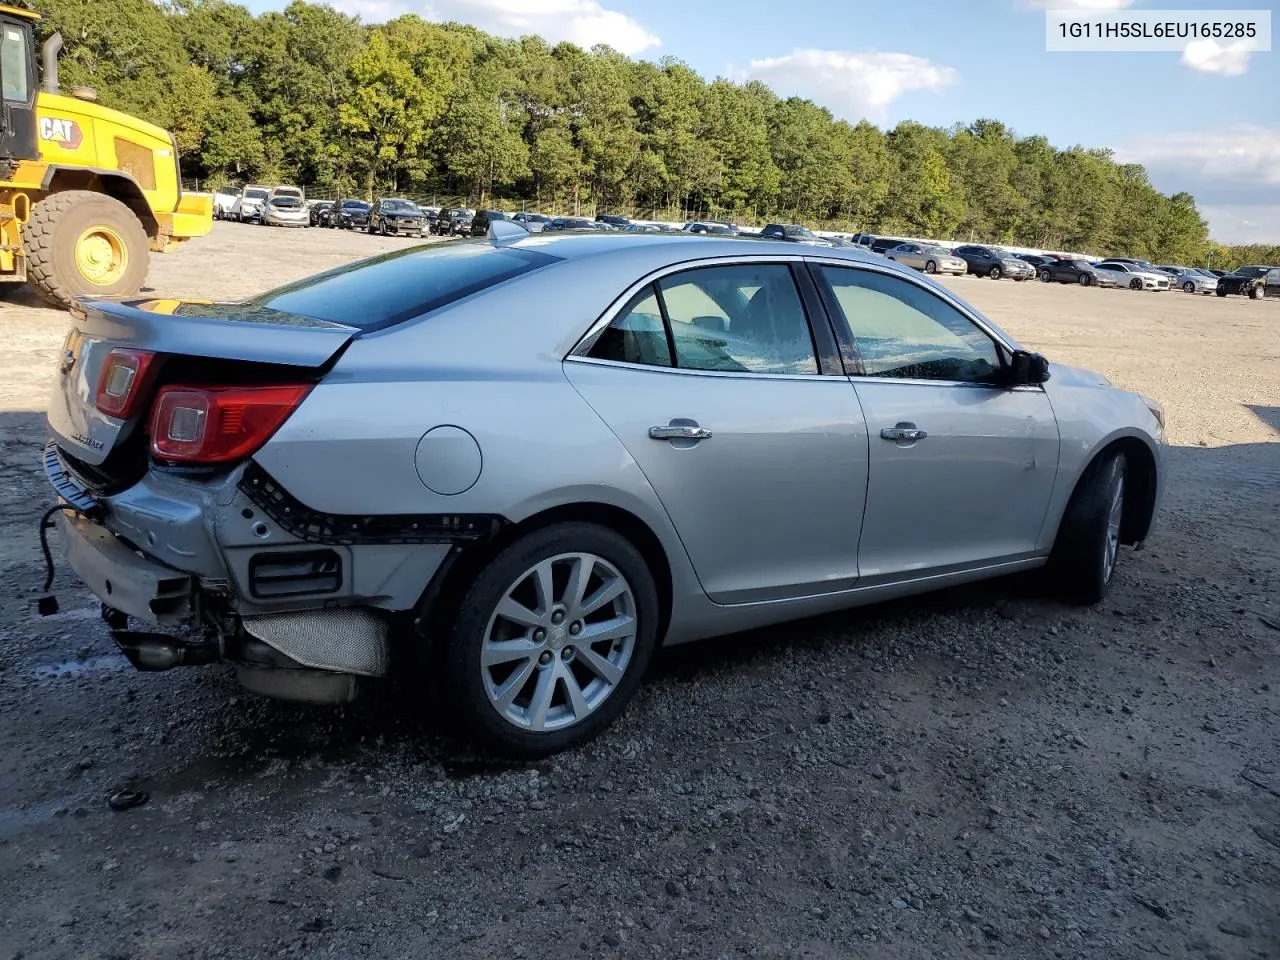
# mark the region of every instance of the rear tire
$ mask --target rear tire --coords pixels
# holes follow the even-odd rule
[[[1090,466],[1074,492],[1061,522],[1048,568],[1056,586],[1067,599],[1086,605],[1096,604],[1107,596],[1119,558],[1119,540],[1123,518],[1126,460],[1124,454],[1118,452],[1105,456]]]
[[[1228,293],[1224,290],[1219,288],[1215,290],[1216,295],[1220,297],[1226,297]]]
[[[22,228],[22,243],[28,262],[28,279],[43,298],[58,306],[67,306],[77,296],[127,296],[137,293],[146,279],[149,253],[147,235],[134,212],[115,198],[93,191],[69,190],[53,194],[35,204],[29,220]]]
[[[584,743],[599,734],[617,718],[640,685],[658,642],[659,600],[652,574],[638,550],[624,537],[610,529],[590,523],[565,522],[534,531],[502,549],[469,584],[434,664],[444,683],[442,691],[459,734],[476,738],[503,754],[526,759],[546,756]],[[585,596],[599,595],[609,584],[623,592],[589,612],[573,602],[571,588],[575,558],[601,578],[583,582]],[[580,638],[604,622],[631,617],[630,628],[623,622],[624,633],[583,645]],[[550,597],[542,596],[534,589],[538,570],[550,568]],[[518,644],[529,644],[529,653],[508,654],[505,663],[485,659]],[[519,620],[498,615],[499,606],[518,611]],[[511,691],[505,706],[500,705],[504,688]],[[540,715],[543,730],[535,730]]]

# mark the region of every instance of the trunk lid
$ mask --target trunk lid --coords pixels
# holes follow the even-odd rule
[[[121,463],[107,464],[128,445],[130,460],[146,459],[145,443],[139,447],[155,390],[166,382],[199,382],[203,369],[242,378],[259,369],[269,379],[318,377],[359,331],[355,327],[279,311],[251,303],[211,303],[207,301],[153,299],[127,302],[82,299],[71,311],[72,325],[59,360],[59,371],[50,402],[48,420],[58,446],[82,466],[103,467],[99,481],[120,475]],[[118,347],[155,353],[144,387],[148,393],[129,420],[103,414],[96,406],[99,379],[107,356]]]

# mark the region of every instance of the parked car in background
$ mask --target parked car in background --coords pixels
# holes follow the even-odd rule
[[[526,211],[522,211],[513,215],[511,219],[515,222],[519,223],[531,232],[538,232],[544,229],[551,222],[551,218],[544,214]]]
[[[905,268],[846,249],[811,251],[811,264],[784,263],[794,244],[607,234],[426,245],[367,258],[235,303],[125,302],[91,298],[70,310],[75,375],[54,374],[45,473],[67,509],[52,513],[68,565],[101,601],[115,641],[135,665],[155,669],[227,661],[250,691],[338,705],[407,668],[396,641],[411,642],[438,679],[439,715],[492,750],[532,759],[579,745],[609,727],[640,687],[656,649],[1030,569],[1051,568],[1043,582],[1072,603],[1093,604],[1106,598],[1124,551],[1153,530],[1164,485],[1164,414],[1159,403],[1029,351],[969,304]],[[613,748],[647,733],[633,725]]]
[[[555,217],[545,226],[543,230],[558,232],[572,232],[597,231],[607,226],[583,217]]]
[[[313,201],[308,204],[308,210],[309,220],[312,226],[323,226],[328,213],[332,209],[333,201]]]
[[[475,211],[465,208],[445,207],[441,209],[437,216],[435,232],[440,235],[469,235]]]
[[[604,223],[619,227],[627,227],[632,221],[628,217],[617,215],[600,214],[595,219],[597,222]]]
[[[1263,265],[1241,266],[1231,273],[1219,278],[1215,291],[1217,296],[1238,295],[1260,300],[1267,296],[1266,285],[1266,277],[1274,268]]]
[[[1160,270],[1171,275],[1171,287],[1176,287],[1187,293],[1210,294],[1215,292],[1218,284],[1218,278],[1209,273],[1198,268],[1175,266],[1160,266]]]
[[[806,227],[795,224],[784,224],[770,223],[763,228],[760,235],[765,239],[769,239],[815,246],[832,247],[836,245],[831,242],[819,237]]]
[[[682,227],[682,231],[701,234],[735,235],[739,233],[739,228],[734,224],[724,221],[706,220],[688,222]]]
[[[379,198],[371,208],[366,231],[373,234],[422,237],[428,228],[428,219],[421,209],[412,201],[401,198]]]
[[[355,198],[350,198],[337,201],[330,214],[330,226],[340,229],[355,229],[362,230],[367,227],[371,206],[367,201]]]
[[[496,220],[510,220],[511,216],[505,212],[496,210],[478,210],[472,219],[470,227],[470,236],[478,237],[487,235],[490,223]]]
[[[886,237],[875,237],[868,246],[871,252],[882,256],[886,255],[888,250],[893,248],[907,241],[900,238]]]
[[[270,192],[264,209],[263,222],[269,226],[310,227],[310,218],[303,193],[299,188],[290,186],[276,186]]]
[[[234,217],[236,202],[241,194],[241,188],[236,186],[223,186],[213,193],[213,214],[216,219],[230,219]]]
[[[243,187],[232,208],[232,212],[235,218],[242,222],[253,222],[262,223],[265,212],[265,205],[270,193],[270,188],[263,185],[250,184]]]
[[[1172,278],[1167,274],[1154,269],[1146,269],[1130,262],[1103,261],[1093,265],[1099,276],[1109,276],[1113,281],[1115,286],[1134,290],[1165,291],[1170,289]]]
[[[1054,258],[1047,255],[1037,254],[1016,254],[1017,258],[1022,260],[1037,268],[1049,262],[1053,262]]]
[[[966,262],[968,273],[995,279],[1006,277],[1022,282],[1036,275],[1036,269],[1024,261],[998,248],[979,245],[963,245],[952,250],[953,254]]]
[[[1083,286],[1115,286],[1115,279],[1109,274],[1100,273],[1089,261],[1081,259],[1061,259],[1047,261],[1037,268],[1037,275],[1042,282],[1074,283]]]
[[[944,273],[960,275],[966,272],[968,264],[961,258],[954,256],[944,248],[911,242],[907,242],[888,249],[886,255],[889,259],[929,274]]]
[[[1227,272],[1222,270],[1214,269],[1209,269],[1209,273],[1219,278],[1226,276]]]

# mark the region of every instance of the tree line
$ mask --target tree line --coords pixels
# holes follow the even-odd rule
[[[824,228],[1002,243],[1144,257],[1160,262],[1204,262],[1210,249],[1207,228],[1190,194],[1161,195],[1138,164],[1116,164],[1110,150],[1078,146],[1059,149],[1040,136],[1019,136],[998,120],[982,119],[941,130],[905,120],[889,130],[840,120],[808,99],[779,96],[761,82],[706,81],[679,60],[636,61],[606,46],[551,45],[540,38],[500,39],[466,25],[431,23],[411,14],[372,26],[326,6],[295,0],[283,11],[258,14],[227,0],[35,0],[42,34],[63,33],[62,82],[94,87],[102,102],[165,126],[176,135],[185,174],[213,186],[245,181],[303,183],[340,196],[414,192],[466,197],[476,207],[513,198],[551,210],[633,211],[641,215],[799,221]],[[1215,267],[1235,258],[1232,251],[1217,247]]]

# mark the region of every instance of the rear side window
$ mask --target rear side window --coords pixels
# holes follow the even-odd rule
[[[374,331],[416,317],[498,284],[561,260],[545,253],[481,243],[456,243],[401,251],[347,265],[268,292],[250,300],[251,304]]]

